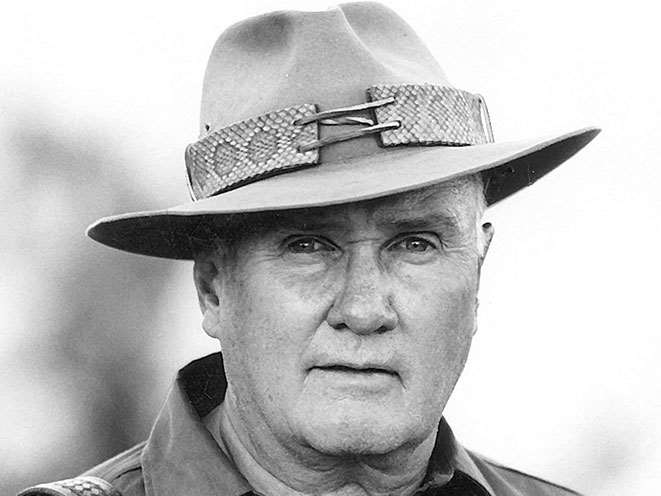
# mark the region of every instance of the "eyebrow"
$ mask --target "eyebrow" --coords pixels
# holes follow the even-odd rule
[[[461,226],[458,216],[449,212],[436,212],[416,214],[417,213],[410,213],[402,214],[401,212],[393,211],[391,212],[381,212],[376,215],[376,221],[378,226],[392,226],[406,230],[418,230],[433,227],[440,227],[454,229],[459,229]]]
[[[395,210],[375,213],[376,225],[383,228],[396,228],[400,230],[408,230],[412,231],[433,228],[460,229],[461,225],[458,215],[448,212],[438,212],[424,213],[408,212],[404,213]],[[326,230],[341,228],[347,224],[340,217],[328,220],[302,215],[298,216],[284,216],[273,221],[272,226],[276,230],[296,228],[307,231]]]

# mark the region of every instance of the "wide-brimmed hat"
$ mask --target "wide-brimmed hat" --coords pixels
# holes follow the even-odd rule
[[[212,51],[204,79],[199,140],[186,148],[185,156],[188,184],[193,201],[165,210],[131,213],[101,219],[88,228],[88,235],[103,244],[130,252],[167,258],[190,259],[207,230],[199,228],[212,217],[331,205],[370,199],[416,189],[464,175],[482,173],[488,206],[494,204],[548,173],[591,141],[600,130],[591,127],[556,136],[507,142],[494,142],[486,104],[481,95],[452,87],[440,66],[408,24],[381,4],[363,2],[347,4],[324,12],[276,12],[243,21],[223,32]],[[222,236],[222,222],[217,224],[217,235]]]

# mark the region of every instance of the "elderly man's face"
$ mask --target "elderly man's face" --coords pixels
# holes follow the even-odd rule
[[[230,265],[221,254],[196,264],[196,279],[205,317],[205,330],[221,341],[233,405],[249,432],[269,432],[283,445],[300,444],[328,454],[385,454],[408,443],[422,442],[434,429],[464,365],[474,331],[481,248],[476,227],[477,203],[474,182],[464,179],[427,190],[358,203],[288,212],[270,225],[236,242]]]

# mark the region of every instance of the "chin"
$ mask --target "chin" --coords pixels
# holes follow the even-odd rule
[[[303,442],[309,445],[316,451],[324,454],[338,456],[363,456],[388,454],[406,445],[422,442],[429,434],[422,423],[415,420],[421,417],[394,408],[377,407],[366,405],[341,404],[332,406],[319,403],[299,409],[294,416],[295,435]]]

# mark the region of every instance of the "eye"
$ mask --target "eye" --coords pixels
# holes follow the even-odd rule
[[[290,253],[305,254],[312,254],[322,252],[328,252],[336,250],[329,242],[313,237],[299,237],[297,238],[291,239],[286,242],[286,248]]]
[[[389,250],[408,256],[416,257],[429,256],[438,250],[440,245],[440,241],[436,235],[429,233],[430,234],[411,235],[407,235],[398,239],[389,246]]]
[[[421,238],[412,237],[404,240],[400,242],[404,247],[407,251],[416,252],[424,252],[435,248],[430,242],[426,240]]]

